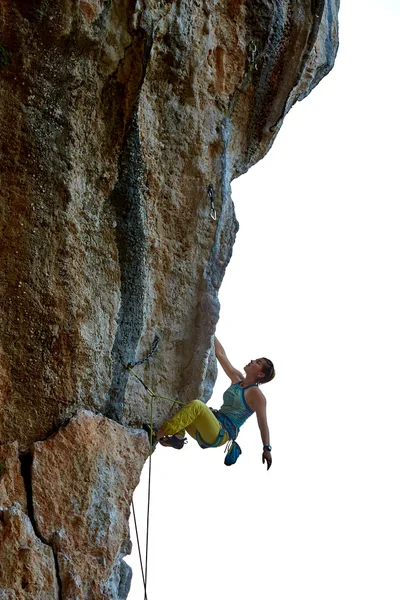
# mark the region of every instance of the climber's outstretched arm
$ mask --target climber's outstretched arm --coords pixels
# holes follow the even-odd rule
[[[270,445],[270,434],[267,420],[266,399],[264,395],[258,387],[253,387],[247,391],[247,400],[251,406],[255,411],[263,445],[262,462],[267,462],[267,470],[271,467],[272,461],[271,451],[265,448]]]
[[[240,371],[233,367],[227,357],[224,349],[218,339],[214,336],[214,341],[215,351],[216,357],[219,363],[232,382],[232,383],[236,383],[244,379],[243,375]]]

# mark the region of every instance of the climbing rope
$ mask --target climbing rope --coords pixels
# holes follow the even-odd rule
[[[149,468],[148,485],[147,511],[146,530],[146,544],[145,563],[145,567],[144,588],[145,596],[144,600],[147,600],[147,586],[148,564],[148,558],[149,536],[150,514],[150,508],[151,486],[151,463],[153,448],[153,397],[151,398],[150,419],[150,425],[151,429],[150,442]]]
[[[151,470],[153,447],[153,402],[155,398],[159,398],[167,400],[175,404],[186,405],[184,403],[172,398],[157,394],[150,389],[137,374],[133,371],[133,367],[143,364],[151,358],[158,347],[160,337],[156,336],[148,355],[142,359],[133,363],[129,363],[126,367],[144,387],[151,397],[150,406],[150,433],[149,440],[150,444],[149,455],[149,469],[148,482],[147,505],[146,531],[145,550],[145,563],[143,568],[143,563],[134,504],[133,497],[131,502],[134,520],[136,535],[139,556],[144,590],[144,600],[148,600],[147,593],[148,567],[149,534],[150,522],[151,481]]]
[[[149,466],[148,488],[147,507],[146,532],[145,555],[145,568],[143,568],[143,563],[139,537],[135,510],[134,506],[133,497],[131,502],[136,534],[137,543],[140,563],[144,590],[144,600],[147,600],[147,586],[148,564],[149,531],[150,515],[151,482],[151,460],[153,449],[153,401],[154,395],[151,396],[150,415],[150,426],[151,430],[150,441]],[[143,385],[145,385],[137,375],[133,372],[132,367],[141,365],[148,361],[153,355],[157,349],[160,339],[157,335],[154,340],[149,353],[144,358],[133,363],[128,363],[127,367]]]
[[[145,595],[143,599],[147,600],[147,589],[146,591],[147,585],[144,573],[142,557],[141,552],[139,537],[136,515],[133,500],[133,498],[131,502],[134,520],[136,536],[139,557],[143,582]]]
[[[157,398],[161,398],[180,405],[185,406],[186,404],[173,398],[158,394],[152,391],[143,381],[133,370],[130,365],[129,367],[128,365],[128,369],[142,385],[150,395],[152,399]],[[152,409],[152,404],[151,406],[151,411]]]
[[[137,543],[141,569],[144,591],[144,600],[148,600],[147,595],[148,564],[149,535],[150,517],[151,486],[151,471],[153,447],[153,403],[154,395],[151,396],[150,411],[150,433],[149,440],[150,444],[149,455],[148,488],[147,497],[147,507],[146,528],[145,551],[145,566],[143,569],[143,563],[141,551],[136,517],[133,499],[133,497],[131,502],[134,519]],[[132,369],[129,366],[129,370],[133,373]],[[134,373],[135,376],[141,381],[139,377]]]

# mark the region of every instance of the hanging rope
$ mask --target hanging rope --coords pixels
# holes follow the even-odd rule
[[[153,448],[153,396],[152,394],[150,409],[150,426],[151,430],[150,441],[149,467],[148,488],[147,508],[146,531],[145,560],[145,566],[143,569],[143,563],[136,516],[133,499],[133,497],[131,502],[134,520],[136,535],[141,570],[144,589],[144,600],[147,600],[147,586],[148,564],[149,531],[150,517],[151,480],[151,463]],[[139,377],[133,372],[132,367],[143,364],[151,358],[157,349],[160,339],[157,335],[154,340],[149,353],[144,358],[133,363],[128,363],[127,368],[141,381]]]
[[[148,600],[147,595],[148,562],[149,537],[150,515],[151,485],[151,470],[153,447],[153,397],[152,395],[150,406],[150,433],[149,468],[148,482],[147,505],[146,531],[145,552],[145,565],[143,569],[143,563],[140,545],[136,516],[134,506],[133,497],[131,503],[133,512],[135,527],[137,543],[144,589],[144,600]]]
[[[144,587],[145,596],[145,600],[147,600],[147,592],[146,587],[147,587],[144,573],[143,564],[140,546],[140,542],[139,538],[137,522],[136,517],[133,500],[133,498],[131,502],[134,520],[136,536],[137,543],[140,562],[142,577],[142,579]]]
[[[147,505],[146,533],[145,550],[145,563],[143,568],[143,563],[135,511],[134,506],[133,497],[131,502],[134,520],[136,535],[139,556],[144,590],[144,600],[148,600],[147,593],[148,567],[149,536],[150,520],[151,483],[151,470],[153,447],[153,402],[155,398],[160,398],[184,406],[184,403],[172,398],[157,394],[150,389],[137,374],[133,371],[133,367],[143,364],[151,358],[158,347],[160,337],[156,336],[148,355],[142,359],[133,363],[129,363],[126,367],[143,386],[151,396],[150,407],[150,433],[149,440],[150,444],[149,459],[149,471],[148,482]]]
[[[149,533],[150,517],[150,509],[151,487],[151,466],[153,447],[153,397],[151,398],[150,419],[151,434],[150,437],[150,447],[149,466],[148,489],[147,511],[146,534],[146,541],[145,564],[144,591],[145,595],[144,600],[147,600],[147,586],[148,564]]]

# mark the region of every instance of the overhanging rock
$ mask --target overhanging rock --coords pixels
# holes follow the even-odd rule
[[[85,452],[92,457],[89,483],[93,497],[104,492],[101,479],[93,476],[108,465],[98,443],[97,422],[106,430],[109,454],[117,461],[121,482],[128,476],[118,461],[124,461],[113,427],[127,440],[127,461],[135,459],[139,470],[145,457],[139,447],[140,435],[131,432],[149,418],[149,398],[125,367],[147,353],[156,334],[161,344],[150,364],[139,370],[150,387],[169,397],[209,399],[216,373],[211,343],[219,315],[218,292],[238,229],[229,184],[267,154],[290,107],[306,96],[332,68],[337,50],[338,0],[76,0],[34,0],[3,0],[0,9],[0,277],[1,307],[0,334],[0,443],[24,453],[26,493],[19,488],[17,470],[8,471],[7,488],[0,481],[0,493],[9,511],[22,495],[27,501],[26,517],[36,526],[36,535],[55,552],[62,597],[85,597],[86,592],[116,594],[122,554],[116,541],[126,535],[112,530],[113,508],[106,503],[108,514],[94,511],[104,533],[108,519],[110,534],[104,552],[89,535],[96,584],[89,577],[83,533],[88,526],[89,488],[78,488],[74,523],[62,507],[72,489]],[[172,413],[171,403],[159,401],[154,409],[156,425]],[[117,480],[112,487],[122,516],[128,511],[129,497],[119,494]],[[94,446],[81,436],[67,438],[73,430],[88,427]],[[50,475],[60,491],[53,499]],[[34,446],[32,482],[28,460]],[[68,464],[63,443],[75,460]],[[50,446],[62,462],[51,460]],[[209,215],[214,203],[216,220]]]

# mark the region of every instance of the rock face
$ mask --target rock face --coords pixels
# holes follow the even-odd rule
[[[21,472],[21,464],[18,451],[18,442],[9,444],[0,445],[0,507],[5,508],[10,508],[16,501],[26,513],[27,511],[27,500],[24,482]]]
[[[230,182],[257,162],[270,149],[286,113],[296,101],[305,97],[332,68],[337,49],[338,0],[76,0],[3,0],[0,7],[0,282],[1,288],[0,357],[0,444],[8,470],[0,474],[0,502],[3,512],[28,528],[30,518],[35,525],[35,557],[55,552],[61,598],[118,598],[127,595],[118,588],[123,554],[127,551],[125,522],[131,494],[144,458],[144,441],[134,429],[149,418],[149,400],[125,366],[147,353],[156,335],[161,339],[156,353],[140,372],[150,387],[182,400],[210,396],[215,375],[212,339],[219,312],[218,293],[238,228],[230,195]],[[25,598],[21,587],[0,579],[0,596]],[[155,419],[157,424],[172,412],[169,402],[157,402]],[[25,494],[16,457],[17,448],[24,454]],[[22,530],[7,526],[2,534],[20,539]],[[48,576],[48,586],[33,597],[55,597]],[[101,472],[112,487],[111,497],[105,495]]]
[[[75,417],[48,439],[34,444],[31,465],[23,459],[27,491],[22,477],[17,443],[0,445],[0,599],[47,600],[62,598],[67,600],[100,599],[121,600],[126,598],[129,589],[130,569],[122,559],[130,550],[129,524],[130,502],[148,452],[148,438],[143,430],[132,430],[102,416],[80,410]]]
[[[121,563],[123,556],[130,552],[129,519],[132,494],[139,481],[140,473],[148,453],[148,438],[143,430],[133,431],[99,415],[81,411],[67,425],[46,441],[35,443],[32,467],[32,489],[33,511],[37,530],[41,538],[55,550],[63,595],[65,599],[90,598],[94,600],[104,598],[120,599],[119,590],[127,565]]]
[[[35,534],[30,520],[27,515],[22,512],[20,505],[16,504],[8,508],[0,508],[0,551],[1,555],[0,568],[0,600],[56,600],[59,596],[59,587],[57,581],[54,556],[51,548],[40,541]]]

